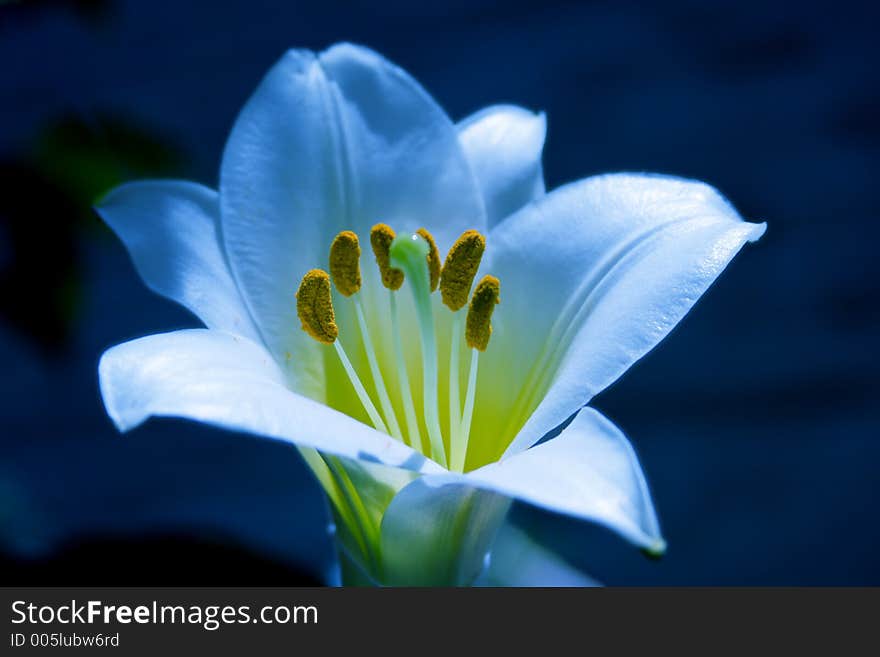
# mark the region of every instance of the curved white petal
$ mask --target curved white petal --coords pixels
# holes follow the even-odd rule
[[[489,227],[493,226],[528,203],[544,194],[545,190],[541,158],[546,132],[546,116],[542,113],[535,113],[514,105],[498,105],[488,107],[466,118],[457,124],[461,143],[483,194]]]
[[[759,238],[766,226],[744,222],[722,196],[707,184],[668,177],[632,174],[595,176],[557,189],[501,224],[491,233],[491,271],[502,280],[502,303],[495,312],[493,341],[480,365],[488,390],[506,389],[510,395],[524,388],[537,390],[531,406],[524,409],[524,425],[505,453],[511,454],[528,447],[577,411],[665,337],[717,277],[744,244]]]
[[[218,194],[212,189],[185,181],[155,180],[123,184],[109,192],[95,209],[125,245],[141,278],[153,291],[182,305],[194,314],[209,328],[227,331],[255,339],[257,335],[228,267],[220,240]]]
[[[307,51],[289,51],[269,72],[237,118],[223,156],[220,187],[223,234],[234,275],[273,356],[281,362],[286,351],[294,355],[294,386],[312,396],[320,395],[320,361],[315,348],[298,328],[293,296],[299,281],[308,269],[327,266],[329,246],[336,232],[345,229],[357,231],[364,245],[363,265],[375,270],[368,244],[368,229],[378,221],[386,222],[399,232],[425,226],[434,234],[440,248],[445,250],[464,229],[485,227],[485,213],[481,197],[452,123],[430,96],[408,74],[370,50],[342,43],[318,55]]]
[[[295,393],[285,387],[283,374],[264,348],[246,339],[217,331],[194,329],[149,336],[113,347],[104,353],[99,364],[100,386],[107,412],[120,430],[128,431],[152,416],[169,416],[185,418],[235,431],[245,432],[317,449],[331,454],[389,465],[419,472],[442,472],[442,468],[399,442],[349,417]]]
[[[633,448],[617,427],[595,410],[588,408],[582,410],[558,436],[546,442],[463,475],[424,476],[425,485],[449,483],[454,486],[463,482],[556,512],[596,522],[610,528],[637,545],[653,552],[662,552],[665,548],[648,487]]]
[[[523,531],[506,522],[499,531],[491,550],[489,565],[479,583],[486,586],[531,587],[590,587],[601,586],[596,580],[572,566],[559,556],[534,541]]]
[[[381,544],[384,570],[383,582],[390,585],[428,586],[435,585],[471,585],[482,571],[497,530],[506,515],[510,502],[505,497],[460,483],[460,476],[449,479],[442,477],[435,480],[421,477],[403,488],[394,498],[385,512],[381,527]]]

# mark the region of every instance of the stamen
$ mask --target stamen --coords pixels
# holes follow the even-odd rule
[[[466,322],[466,340],[469,347],[482,351],[486,350],[492,331],[491,318],[495,305],[500,303],[500,281],[492,275],[485,275],[477,286],[471,300]]]
[[[347,375],[355,390],[357,395],[375,428],[381,432],[390,435],[388,430],[362,383],[342,346],[340,340],[333,343],[338,355]]]
[[[338,328],[336,324],[331,296],[330,277],[324,270],[314,269],[305,274],[296,293],[297,313],[304,331],[316,340],[324,344],[333,344],[345,370],[363,406],[375,428],[384,433],[390,433],[371,400],[338,339]]]
[[[466,342],[472,349],[465,404],[459,437],[456,446],[453,467],[460,471],[464,469],[474,406],[479,358],[479,353],[487,348],[492,331],[491,318],[494,308],[500,301],[500,281],[493,276],[487,275],[478,284],[471,300],[466,321]]]
[[[467,450],[475,400],[476,383],[478,370],[479,356],[480,351],[476,349],[472,349],[471,356],[467,389],[459,436],[455,451],[455,456],[452,468],[463,473],[466,460]]]
[[[404,275],[402,271],[391,267],[390,258],[390,249],[395,237],[394,230],[387,225],[381,223],[375,225],[371,230],[370,240],[377,264],[379,268],[383,285],[389,289],[392,313],[392,328],[399,387],[404,403],[404,408],[407,427],[407,443],[411,446],[416,446],[421,450],[421,438],[415,413],[411,390],[402,349],[398,316],[394,292],[400,288],[404,281]]]
[[[331,275],[338,291],[346,297],[354,295],[361,288],[361,279],[359,263],[360,249],[357,235],[351,231],[343,231],[338,234],[331,244],[329,259]],[[401,440],[403,439],[381,372],[366,321],[360,297],[356,297],[354,301],[357,319],[375,388],[377,392],[384,416],[393,436]]]
[[[451,458],[456,449],[456,445],[460,444],[461,414],[461,403],[459,385],[459,368],[461,335],[463,331],[463,323],[464,315],[459,312],[453,314],[453,322],[451,328],[449,382],[449,396],[448,400],[449,410],[449,429]]]
[[[448,252],[442,271],[440,283],[440,289],[443,303],[455,313],[467,304],[471,286],[480,264],[485,248],[485,238],[478,232],[474,230],[469,230],[463,233]]]
[[[439,424],[437,378],[437,352],[430,293],[429,273],[426,259],[429,252],[429,245],[419,234],[397,236],[390,247],[390,264],[403,270],[410,283],[419,323],[422,348],[423,369],[424,416],[431,444],[432,457],[446,468],[447,463],[445,449]]]
[[[396,233],[386,224],[380,223],[371,228],[370,238],[371,246],[380,272],[383,286],[391,290],[398,290],[404,282],[404,276],[403,272],[391,266],[390,257],[390,249]]]
[[[433,293],[437,288],[439,283],[441,271],[441,263],[438,249],[432,235],[425,228],[421,228],[416,231],[427,243],[429,248],[427,256],[427,261],[430,280],[430,291]]]
[[[338,291],[343,295],[348,297],[358,292],[361,286],[361,278],[359,262],[361,252],[357,235],[353,232],[345,230],[339,233],[334,239],[330,248],[329,265],[331,277]]]
[[[356,313],[371,373],[385,418],[390,428],[391,435],[400,440],[404,439],[386,388],[369,332],[362,304],[360,298],[355,298],[355,305]]]
[[[330,279],[327,273],[319,269],[311,269],[303,278],[296,294],[297,306],[297,313],[302,325],[303,330],[316,340],[325,344],[333,344],[338,336],[338,328],[335,322],[335,316],[331,299]]]
[[[399,322],[399,314],[395,295],[393,291],[389,291],[391,309],[392,339],[394,346],[399,385],[404,404],[405,417],[407,426],[407,445],[422,450],[422,439],[415,410],[402,344]]]
[[[440,286],[443,303],[455,313],[466,305],[472,284],[485,249],[485,238],[476,230],[470,230],[463,233],[448,252],[442,271]],[[450,442],[452,451],[458,449],[462,442],[460,435],[461,404],[459,386],[460,340],[463,329],[461,317],[456,317],[452,326],[450,353],[449,394]]]

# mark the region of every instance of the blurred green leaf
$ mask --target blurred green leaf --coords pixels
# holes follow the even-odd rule
[[[100,115],[87,121],[69,116],[50,126],[39,135],[34,150],[34,159],[37,167],[67,192],[77,206],[90,208],[110,189],[128,179],[169,175],[175,171],[180,160],[174,148],[161,138],[125,119],[108,115]]]

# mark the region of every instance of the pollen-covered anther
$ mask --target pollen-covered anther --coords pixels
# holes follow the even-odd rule
[[[400,270],[392,267],[390,261],[390,251],[391,245],[395,238],[395,232],[387,224],[379,223],[371,228],[370,238],[371,246],[380,272],[383,286],[391,290],[397,290],[404,284],[404,273]]]
[[[297,313],[302,325],[303,330],[316,340],[325,344],[333,344],[338,336],[338,328],[335,322],[335,315],[331,298],[331,287],[330,278],[326,271],[314,269],[306,273],[301,282],[296,294],[297,306]]]
[[[361,276],[359,264],[361,252],[357,235],[353,232],[347,230],[339,233],[334,239],[330,247],[329,264],[331,278],[338,291],[343,295],[347,297],[357,293],[361,286]]]
[[[426,259],[428,264],[430,289],[431,292],[436,291],[439,283],[441,272],[441,265],[439,252],[433,237],[425,228],[420,228],[415,232],[419,235],[427,242],[429,249]]]
[[[454,312],[467,305],[470,289],[480,264],[486,246],[485,237],[475,230],[468,230],[462,234],[449,251],[442,269],[440,284],[440,289],[443,303]]]
[[[466,319],[465,337],[468,347],[482,351],[486,351],[492,331],[491,318],[495,305],[500,303],[500,282],[495,276],[485,275],[478,284],[471,300]]]

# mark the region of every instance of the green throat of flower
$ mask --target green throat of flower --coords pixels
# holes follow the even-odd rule
[[[375,428],[400,440],[452,470],[464,471],[473,416],[478,374],[479,354],[487,349],[492,331],[491,318],[495,305],[500,302],[500,281],[491,275],[484,276],[471,291],[485,248],[485,239],[478,231],[468,230],[455,242],[442,265],[437,247],[431,234],[425,229],[397,236],[388,225],[378,224],[371,229],[370,242],[382,281],[390,296],[390,317],[397,389],[390,391],[383,378],[361,297],[360,247],[357,235],[351,231],[340,232],[330,246],[329,272],[312,268],[302,279],[296,297],[298,316],[305,332],[320,343],[333,346],[340,362],[364,410]],[[342,344],[332,301],[331,283],[342,296],[351,298],[378,405],[373,400]],[[420,342],[422,383],[421,409],[417,409],[409,377],[401,335],[401,319],[396,295],[407,282],[412,295]],[[453,314],[447,380],[441,380],[438,368],[438,342],[431,296],[439,288],[444,306]],[[471,354],[463,403],[460,388],[460,356],[462,335]],[[441,428],[438,389],[445,385],[449,407],[445,434]],[[398,395],[398,407],[403,409],[404,429],[398,419],[391,394]]]

